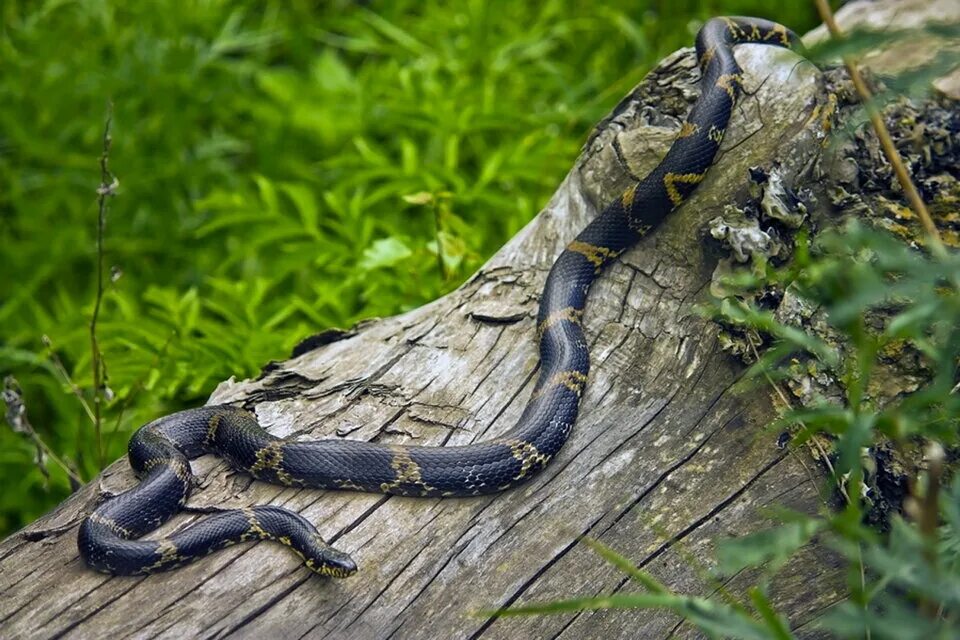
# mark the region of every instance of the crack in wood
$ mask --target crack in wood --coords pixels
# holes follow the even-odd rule
[[[602,516],[593,522],[578,536],[574,540],[564,547],[539,568],[539,570],[510,595],[504,603],[498,607],[499,611],[509,608],[516,600],[548,570],[559,561],[576,546],[579,544],[580,539],[590,533],[592,529],[602,518]],[[476,640],[481,637],[484,633],[498,618],[496,617],[490,617],[472,634],[469,636],[468,640]]]
[[[722,501],[707,513],[676,534],[635,565],[638,569],[644,569],[661,555],[688,536],[729,506],[741,496],[758,480],[765,474],[786,458],[787,453],[779,453],[776,458],[767,464],[758,472],[749,478],[739,489]],[[614,594],[620,592],[631,580],[630,576],[621,577],[615,588],[609,593]],[[621,514],[620,519],[635,506],[640,502],[636,501],[628,510]],[[583,613],[575,613],[574,619],[580,617]],[[670,471],[678,470],[679,466]]]

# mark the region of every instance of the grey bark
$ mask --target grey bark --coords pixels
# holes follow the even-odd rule
[[[695,310],[707,294],[719,253],[707,238],[707,222],[747,196],[747,167],[779,162],[793,184],[813,182],[823,139],[825,94],[817,70],[791,53],[769,47],[743,46],[735,54],[745,70],[746,94],[738,105],[716,164],[696,193],[661,228],[611,266],[592,291],[585,319],[593,363],[579,421],[563,453],[529,484],[500,495],[470,499],[419,499],[287,488],[255,482],[208,455],[193,462],[200,482],[189,504],[197,509],[270,503],[289,507],[313,521],[326,538],[358,559],[361,571],[342,582],[313,576],[288,549],[266,543],[236,546],[173,573],[120,579],[92,572],[79,560],[75,541],[77,524],[105,493],[124,491],[136,482],[125,460],[120,460],[48,515],[0,543],[0,623],[3,637],[167,637],[498,638],[663,637],[692,634],[669,612],[631,610],[496,620],[470,614],[476,610],[633,589],[626,579],[577,541],[584,533],[611,545],[681,593],[709,593],[716,587],[705,579],[717,540],[767,527],[763,509],[776,504],[811,513],[821,507],[819,470],[800,453],[781,449],[768,426],[777,414],[769,390],[736,391],[743,367],[719,349],[717,328]],[[554,257],[602,206],[655,164],[677,133],[683,115],[698,94],[694,56],[686,49],[667,58],[600,124],[545,209],[462,287],[439,300],[401,316],[365,322],[347,332],[329,332],[305,343],[299,356],[269,365],[259,379],[222,383],[210,402],[245,401],[270,431],[280,436],[349,438],[443,446],[469,443],[494,436],[513,425],[530,393],[537,360],[533,321],[539,293]],[[817,546],[803,549],[772,583],[772,600],[801,634],[814,634],[809,623],[843,596],[844,586],[834,558]],[[723,582],[734,594],[752,583],[747,571]],[[161,529],[167,533],[202,515],[188,512]]]

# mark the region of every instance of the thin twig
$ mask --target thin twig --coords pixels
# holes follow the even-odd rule
[[[947,253],[938,230],[905,167],[901,157],[895,146],[879,111],[873,103],[873,97],[871,92],[859,71],[855,60],[847,54],[843,60],[856,90],[864,106],[886,156],[897,177],[912,208],[920,220],[926,232],[931,251],[937,257],[945,257]],[[845,37],[835,19],[827,0],[814,0],[821,17],[833,38],[839,41]]]
[[[19,383],[11,376],[7,376],[4,380],[4,385],[2,397],[6,405],[6,419],[9,425],[15,432],[25,434],[38,450],[37,466],[46,478],[47,474],[43,460],[43,456],[47,457],[63,470],[65,474],[69,477],[74,488],[81,486],[84,482],[72,466],[58,456],[36,431],[28,419]]]
[[[97,335],[97,325],[104,292],[103,272],[104,268],[104,248],[103,244],[106,219],[108,208],[108,199],[115,194],[119,182],[109,169],[109,153],[112,141],[110,133],[113,114],[113,104],[110,100],[107,105],[107,114],[102,141],[102,152],[100,157],[101,183],[97,190],[98,199],[97,249],[96,294],[94,307],[89,327],[91,347],[91,356],[93,379],[94,428],[96,444],[98,466],[102,469],[104,465],[104,456],[102,434],[102,389],[105,383],[105,366],[102,353],[99,346]]]

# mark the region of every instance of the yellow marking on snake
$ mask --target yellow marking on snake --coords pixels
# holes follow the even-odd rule
[[[149,471],[159,465],[163,464],[167,462],[167,458],[152,458],[147,460],[143,463],[143,467],[144,471]]]
[[[184,483],[190,483],[191,475],[188,465],[181,460],[177,459],[171,459],[167,461],[169,467],[176,476]]]
[[[563,321],[567,321],[579,325],[582,323],[583,313],[583,309],[578,309],[572,306],[569,306],[550,313],[540,324],[537,328],[537,335],[542,336],[547,329],[556,324]]]
[[[684,122],[682,126],[678,135],[678,138],[684,138],[692,136],[700,131],[700,126],[694,123],[688,122]]]
[[[435,489],[427,484],[422,480],[422,473],[420,465],[411,458],[409,452],[405,447],[399,446],[391,446],[392,451],[391,468],[395,471],[396,476],[395,480],[389,483],[381,483],[381,490],[386,492],[391,489],[401,488],[405,485],[413,485],[422,487],[422,494]]]
[[[333,481],[339,489],[350,490],[364,491],[364,487],[350,480],[344,480],[338,479]]]
[[[621,196],[621,200],[622,206],[626,209],[630,209],[634,201],[636,192],[637,185],[635,184],[625,190]]]
[[[271,470],[279,482],[286,486],[291,486],[296,483],[302,485],[302,481],[296,480],[286,471],[282,468],[283,458],[282,441],[273,441],[256,452],[256,462],[249,468],[249,472],[257,478],[260,471]]]
[[[241,511],[248,522],[249,528],[245,533],[241,535],[241,541],[246,541],[252,539],[268,540],[274,538],[261,525],[252,508],[243,508]]]
[[[267,469],[275,469],[282,463],[283,457],[280,441],[273,441],[256,452],[256,461],[249,469],[250,473],[256,475],[259,471]]]
[[[735,82],[738,86],[743,78],[740,74],[723,74],[716,80],[716,86],[724,89],[733,101],[736,96],[736,90],[734,84]]]
[[[674,205],[679,205],[683,202],[684,196],[678,191],[677,184],[684,184],[695,185],[702,181],[705,175],[705,173],[689,173],[685,174],[667,173],[664,177],[663,181],[669,198]]]
[[[158,541],[158,546],[155,551],[160,556],[152,565],[148,566],[143,569],[144,573],[149,573],[155,570],[161,569],[176,563],[181,560],[177,546],[169,538],[164,538]]]
[[[212,446],[215,441],[216,436],[222,417],[220,414],[214,414],[208,422],[207,430],[204,443],[206,447]]]
[[[90,521],[106,526],[111,529],[112,532],[121,537],[129,539],[133,536],[130,531],[119,525],[116,521],[110,518],[93,513],[89,517]]]
[[[790,40],[786,29],[783,25],[777,24],[766,34],[765,41],[774,39],[779,37],[780,43],[785,46],[790,46]]]
[[[580,371],[572,370],[557,372],[534,394],[534,397],[538,397],[552,387],[563,386],[573,391],[579,398],[586,383],[587,376]]]
[[[638,220],[629,220],[628,225],[637,235],[642,237],[644,235],[652,228],[652,225],[642,222]]]
[[[707,138],[719,145],[722,141],[725,131],[726,130],[712,124],[709,129],[707,134]]]
[[[716,50],[715,46],[711,46],[705,50],[699,62],[700,67],[705,67],[713,58],[715,56]]]
[[[731,19],[727,17],[722,17],[722,19],[726,24],[729,30],[731,35],[736,39],[742,38],[744,34],[737,23]]]
[[[509,439],[502,442],[510,447],[512,456],[522,464],[518,474],[512,479],[517,480],[523,479],[531,470],[535,470],[541,468],[548,463],[551,458],[549,455],[541,454],[534,444],[522,440],[514,439]]]
[[[615,251],[608,248],[575,240],[568,245],[567,249],[571,251],[582,255],[595,266],[597,273],[607,260],[617,257],[623,251]]]
[[[278,479],[283,485],[288,486],[292,486],[297,485],[302,487],[306,485],[302,480],[294,478],[287,472],[281,469],[276,469],[276,475]]]

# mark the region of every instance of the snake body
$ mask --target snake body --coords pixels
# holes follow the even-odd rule
[[[183,508],[193,482],[189,460],[203,453],[214,453],[257,479],[289,486],[355,490],[409,496],[473,496],[506,490],[532,477],[557,455],[574,425],[589,371],[589,357],[582,322],[588,291],[605,266],[637,242],[689,196],[704,177],[720,145],[741,86],[741,71],[731,51],[737,43],[756,42],[788,47],[798,44],[797,36],[779,24],[754,18],[718,18],[708,21],[697,35],[696,50],[702,74],[702,92],[662,162],[605,208],[559,255],[549,273],[541,298],[537,323],[541,368],[531,397],[516,426],[495,439],[464,446],[424,447],[342,440],[288,441],[268,434],[249,411],[230,406],[210,406],[172,414],[141,427],[129,441],[129,460],[141,483],[102,504],[83,521],[78,536],[79,551],[89,566],[111,574],[143,574],[175,568],[218,549],[249,540],[274,540],[290,547],[302,557],[307,567],[319,574],[342,577],[357,571],[351,557],[329,546],[305,518],[281,507],[263,506],[220,512],[159,540],[140,540]]]

